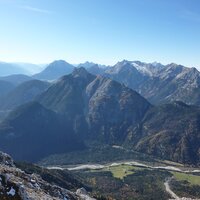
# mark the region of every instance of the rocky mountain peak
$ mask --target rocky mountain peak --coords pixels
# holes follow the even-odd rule
[[[43,71],[39,73],[34,75],[33,78],[39,79],[42,80],[55,80],[67,74],[69,74],[73,71],[74,67],[74,66],[70,64],[63,60],[57,60],[53,62],[48,65]]]
[[[73,72],[72,73],[73,76],[76,77],[85,77],[86,78],[89,74],[89,72],[83,67],[78,67],[80,68],[75,68]]]
[[[166,71],[173,70],[174,74],[175,72],[180,73],[185,67],[184,66],[176,64],[177,63],[170,63],[172,64],[168,64],[166,67]]]
[[[92,62],[86,61],[85,63],[81,63],[77,66],[79,67],[83,67],[87,69],[95,65],[99,65],[97,64]]]
[[[56,60],[54,61],[53,62],[49,64],[49,66],[53,66],[54,64],[54,66],[57,65],[55,66],[70,64],[63,60]]]
[[[117,74],[125,72],[129,72],[131,73],[132,71],[136,71],[132,65],[131,64],[131,63],[125,60],[124,60],[120,62],[119,62],[115,65],[112,67],[107,69],[106,72],[108,74]]]

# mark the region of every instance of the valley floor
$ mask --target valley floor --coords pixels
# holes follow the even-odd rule
[[[92,185],[95,189],[94,188],[95,193],[102,193],[115,199],[136,199],[159,199],[159,195],[162,194],[162,199],[166,199],[189,200],[193,199],[197,200],[200,199],[200,193],[197,191],[200,191],[200,169],[190,168],[184,166],[180,164],[167,161],[148,162],[134,161],[119,161],[121,162],[116,162],[104,164],[84,164],[65,166],[49,166],[48,169],[58,169],[63,170],[67,169],[76,173],[85,179],[87,184]],[[108,184],[114,185],[113,188],[108,189],[109,187],[105,189]],[[119,188],[123,188],[122,191],[115,189]],[[99,186],[103,183],[105,186]],[[156,191],[153,187],[157,187]],[[134,198],[130,196],[136,196]],[[150,197],[147,198],[146,195]]]

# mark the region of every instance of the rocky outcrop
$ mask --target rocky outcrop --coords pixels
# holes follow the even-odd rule
[[[4,153],[0,152],[0,199],[9,200],[87,200],[94,200],[96,199],[90,197],[84,189],[77,190],[77,192],[75,193],[63,188],[59,187],[60,186],[50,184],[42,179],[39,175],[32,173],[34,174],[28,174],[23,171],[20,169],[15,167],[13,163],[14,163],[11,157],[8,155]],[[83,190],[85,191],[85,193],[81,192],[79,192]]]
[[[5,165],[11,167],[15,167],[13,159],[7,154],[2,152],[0,152],[0,165]]]

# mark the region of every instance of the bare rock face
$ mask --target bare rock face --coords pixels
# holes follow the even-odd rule
[[[93,200],[95,199],[89,197],[85,190],[84,196],[81,192],[76,194],[68,190],[55,185],[50,184],[42,179],[39,175],[35,174],[28,174],[14,166],[12,158],[8,155],[4,153],[0,152],[0,199],[9,200],[79,200],[84,199],[89,200]]]

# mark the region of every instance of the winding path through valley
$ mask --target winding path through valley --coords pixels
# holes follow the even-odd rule
[[[173,199],[177,200],[181,199],[171,190],[169,183],[171,179],[171,178],[167,180],[166,181],[164,184],[165,186],[166,192],[170,194]]]
[[[51,166],[46,168],[51,169],[58,169],[63,170],[67,169],[71,171],[79,170],[90,169],[101,169],[114,166],[118,166],[123,164],[126,165],[130,165],[134,166],[147,168],[154,169],[161,169],[169,171],[173,171],[187,173],[200,173],[200,171],[199,169],[191,170],[184,170],[177,167],[168,165],[169,166],[153,166],[142,163],[135,161],[128,161],[130,162],[125,161],[123,162],[117,162],[101,165],[103,164],[83,164],[75,165],[71,167],[69,167],[63,166],[65,167],[59,166]]]

